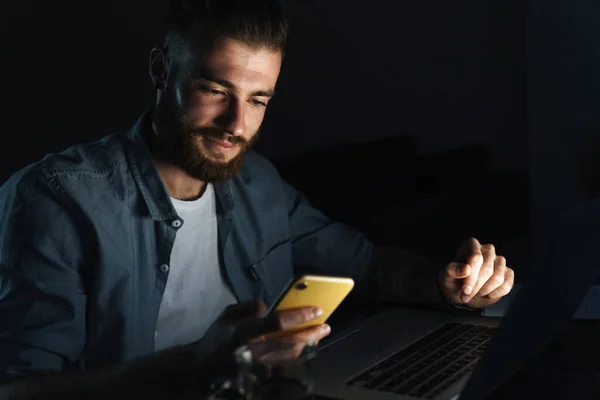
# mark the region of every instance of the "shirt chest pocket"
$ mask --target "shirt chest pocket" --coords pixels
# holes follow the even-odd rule
[[[280,292],[286,288],[291,279],[293,279],[293,270],[291,241],[287,239],[271,246],[264,254],[253,258],[253,263],[248,267],[248,271],[255,283],[254,288],[254,295],[256,299],[261,299],[269,306],[279,296]]]

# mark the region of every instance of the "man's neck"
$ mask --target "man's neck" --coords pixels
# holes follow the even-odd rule
[[[204,192],[206,187],[206,182],[200,181],[191,177],[174,165],[166,162],[160,161],[155,159],[155,164],[161,178],[170,197],[180,200],[189,201],[200,198]]]

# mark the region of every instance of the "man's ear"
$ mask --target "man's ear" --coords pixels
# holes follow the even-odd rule
[[[159,91],[165,88],[168,75],[169,65],[169,59],[167,55],[166,48],[162,46],[156,46],[151,50],[149,64],[149,68],[150,76],[155,86]]]

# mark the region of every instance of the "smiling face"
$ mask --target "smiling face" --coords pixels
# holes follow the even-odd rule
[[[255,141],[264,117],[267,105],[273,95],[282,60],[281,52],[266,48],[251,48],[236,40],[223,38],[203,47],[192,38],[176,56],[169,56],[169,49],[154,49],[151,58],[151,74],[160,89],[156,107],[153,117],[153,127],[156,134],[153,147],[162,159],[174,165],[193,178],[206,182],[230,179],[235,175],[241,166],[245,155]]]

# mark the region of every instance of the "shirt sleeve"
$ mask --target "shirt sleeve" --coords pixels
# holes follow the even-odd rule
[[[76,228],[73,216],[76,207],[64,201],[58,182],[53,178],[22,178],[12,179],[0,187],[0,384],[14,378],[62,371],[76,364],[84,347],[86,327],[85,323],[86,301],[83,278],[80,272],[84,252],[83,237]]]
[[[291,232],[293,260],[297,273],[311,273],[324,275],[352,277],[359,284],[365,279],[373,250],[373,245],[365,235],[348,226],[330,219],[321,212],[311,206],[305,196],[290,185],[282,180],[286,198]]]

